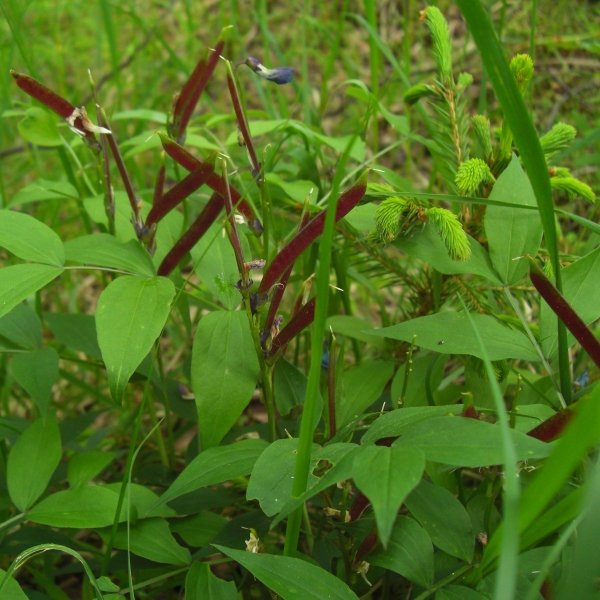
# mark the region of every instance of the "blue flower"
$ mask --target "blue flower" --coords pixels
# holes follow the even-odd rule
[[[294,68],[288,67],[281,67],[270,69],[267,68],[259,62],[259,60],[254,57],[248,57],[244,63],[262,78],[272,81],[280,85],[288,83],[292,81],[294,74]]]

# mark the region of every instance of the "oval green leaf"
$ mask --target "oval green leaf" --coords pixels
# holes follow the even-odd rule
[[[405,504],[412,514],[428,533],[432,541],[438,548],[451,555],[469,562],[473,557],[475,537],[471,520],[464,506],[446,489],[424,480],[409,494]]]
[[[413,582],[424,587],[428,587],[433,583],[434,569],[434,563],[433,546],[430,538],[426,531],[413,519],[404,515],[399,515],[395,524],[386,550],[378,552],[368,559],[370,563],[393,571]]]
[[[64,263],[64,250],[62,242],[57,234],[48,226],[29,215],[11,210],[0,210],[0,245],[16,256],[24,260],[60,266]]]
[[[291,557],[247,552],[233,549],[217,545],[213,545],[217,550],[230,557],[247,569],[266,586],[272,590],[284,600],[321,600],[325,597],[329,600],[358,600],[356,594],[340,579],[321,568],[300,559]]]
[[[363,447],[354,458],[353,469],[353,477],[356,484],[369,500],[374,510],[380,540],[386,548],[400,506],[411,491],[420,482],[425,466],[425,456],[421,451],[415,448],[396,446],[392,447],[371,445]]]
[[[61,454],[61,440],[60,435],[54,414],[49,414],[46,418],[37,420],[22,433],[12,449],[8,458],[7,467],[7,487],[12,501],[21,511],[25,511],[36,501],[46,488],[60,460]]]
[[[66,260],[80,264],[96,265],[102,267],[125,270],[133,274],[137,274],[151,277],[155,276],[156,272],[149,254],[135,239],[127,242],[121,242],[110,234],[100,234],[86,235],[65,242],[65,248]]]
[[[393,326],[368,331],[368,333],[411,343],[416,335],[415,345],[441,354],[464,354],[483,358],[480,344],[466,315],[461,312],[442,312],[406,321]],[[492,316],[481,314],[471,314],[472,318],[485,346],[490,360],[517,359],[536,361],[540,359],[530,341],[524,333],[504,326]]]
[[[203,449],[217,445],[233,425],[249,402],[254,391],[258,377],[259,366],[247,319],[245,312],[217,311],[208,314],[201,319],[194,338],[192,355],[191,386],[194,392]]]
[[[36,505],[27,515],[28,520],[39,524],[43,524],[55,527],[78,528],[100,528],[112,525],[116,512],[118,500],[118,494],[113,491],[102,486],[88,486],[75,489],[71,489],[57,492],[49,496]],[[126,506],[123,505],[119,521],[124,521],[126,517]]]
[[[96,324],[99,344],[107,371],[111,393],[116,401],[120,401],[124,390],[130,377],[151,349],[154,342],[161,333],[169,313],[171,302],[175,294],[175,288],[170,280],[162,277],[148,278],[125,276],[117,279],[110,283],[100,296],[96,313]]]
[[[249,474],[258,458],[268,445],[266,441],[258,439],[247,439],[230,445],[210,448],[202,452],[191,461],[159,499],[159,504],[163,504],[181,496],[206,486],[215,484]]]
[[[451,416],[449,417],[436,417],[417,423],[405,432],[394,444],[420,448],[425,454],[427,459],[439,463],[473,468],[498,464],[502,464],[504,459],[502,450],[500,426],[469,418]],[[544,458],[550,454],[553,446],[528,436],[518,431],[512,430],[510,432],[515,449],[517,460]]]
[[[15,354],[10,363],[10,372],[17,382],[31,397],[37,406],[41,416],[45,418],[52,388],[59,376],[59,356],[53,348],[41,348],[31,352]]]
[[[232,581],[225,581],[215,576],[212,572],[209,563],[194,562],[191,566],[187,574],[185,584],[185,600],[238,600],[238,595],[235,583]]]
[[[17,124],[20,135],[27,141],[36,145],[51,147],[60,146],[62,142],[55,119],[49,112],[39,107],[31,107],[26,110],[24,119]]]

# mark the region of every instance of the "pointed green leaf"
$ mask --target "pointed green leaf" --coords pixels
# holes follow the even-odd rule
[[[446,489],[431,483],[423,479],[418,486],[412,491],[406,501],[407,508],[428,533],[432,541],[438,548],[451,555],[469,562],[473,557],[475,537],[470,517],[462,504]]]
[[[261,582],[276,593],[284,600],[321,600],[325,597],[329,600],[357,600],[357,596],[342,580],[321,568],[300,559],[291,557],[247,552],[221,546],[215,544],[216,549],[233,559],[248,570]]]
[[[100,296],[96,313],[96,324],[98,335],[98,341],[107,370],[110,387],[114,399],[119,401],[130,377],[151,349],[153,344],[160,334],[168,316],[171,302],[175,294],[175,288],[170,280],[162,277],[148,278],[125,276],[112,281]]]
[[[94,234],[79,237],[65,242],[65,248],[66,260],[77,263],[124,270],[136,274],[152,277],[156,274],[150,255],[135,239],[127,242],[121,242],[111,235],[107,234]]]
[[[185,600],[238,600],[238,595],[235,583],[231,581],[225,581],[215,576],[212,572],[209,563],[194,562],[191,566],[187,574],[185,584]]]
[[[124,527],[120,527],[114,541],[115,548],[129,549],[132,553],[152,561],[173,565],[184,565],[191,562],[191,556],[189,550],[179,545],[173,536],[166,520],[157,518],[139,520],[129,529],[129,535]]]
[[[115,454],[111,452],[98,450],[83,452],[75,454],[69,459],[67,477],[71,488],[81,487],[87,484],[95,477],[115,458]]]
[[[375,330],[369,330],[368,333],[402,341],[411,342],[416,334],[415,345],[442,354],[465,354],[483,358],[481,347],[465,314],[461,312],[441,312],[403,322],[399,324]],[[492,316],[481,314],[472,314],[472,318],[485,345],[490,360],[500,360],[509,358],[538,361],[539,357],[527,336],[523,333],[503,325]]]
[[[195,334],[192,353],[191,386],[194,393],[198,414],[198,421],[203,448],[208,448],[217,444],[234,424],[251,399],[258,377],[259,365],[245,312],[217,311],[206,315],[201,319]]]
[[[344,372],[341,385],[338,389],[336,401],[336,416],[337,426],[341,427],[354,417],[359,415],[381,395],[394,370],[394,361],[366,360],[359,365]]]
[[[60,435],[54,414],[49,414],[46,418],[37,420],[22,433],[12,449],[8,458],[6,479],[10,498],[20,511],[25,511],[39,498],[46,488],[60,460],[61,454],[61,440]]]
[[[214,513],[209,510],[204,510],[191,516],[174,520],[171,524],[171,530],[184,540],[187,545],[199,548],[207,545],[214,540],[219,533],[229,524],[229,519],[219,514]]]
[[[417,485],[421,478],[425,467],[425,456],[420,450],[408,447],[372,446],[364,446],[354,459],[353,468],[353,477],[356,484],[373,505],[380,540],[386,548],[400,506],[413,488]]]
[[[276,362],[274,370],[274,392],[277,409],[281,415],[287,415],[293,408],[302,404],[304,400],[306,388],[306,377],[304,373],[294,365],[282,357]]]
[[[20,206],[34,202],[57,199],[57,200],[78,199],[78,194],[77,190],[71,183],[64,181],[53,181],[39,178],[18,191],[10,200],[8,207]]]
[[[0,210],[0,245],[16,256],[24,260],[60,266],[64,263],[64,250],[62,242],[57,234],[48,226],[29,215],[11,210]]]
[[[435,600],[489,600],[489,597],[473,589],[464,586],[448,585],[443,588],[436,593]]]
[[[464,466],[472,468],[504,463],[501,441],[501,431],[498,425],[464,417],[451,416],[447,417],[435,417],[415,423],[394,444],[420,448],[425,454],[428,460],[445,464]],[[516,430],[510,431],[518,460],[523,460],[547,457],[552,450],[552,445],[542,442]]]
[[[208,486],[239,477],[247,475],[251,472],[256,460],[268,445],[266,441],[258,439],[248,439],[228,445],[210,448],[202,452],[191,461],[159,499],[159,504],[164,504],[180,496]]]
[[[52,387],[59,377],[59,356],[53,348],[41,348],[31,352],[15,354],[10,363],[10,371],[18,384],[22,386],[35,402],[42,417],[46,415]]]
[[[77,488],[57,492],[45,498],[29,511],[27,517],[31,522],[58,527],[75,528],[79,529],[88,528],[100,528],[112,525],[116,512],[118,500],[118,494],[106,487],[97,485]],[[123,505],[119,521],[124,521],[126,517],[126,506]]]
[[[433,583],[434,567],[433,547],[430,537],[422,527],[410,517],[403,515],[399,515],[393,529],[387,549],[376,553],[368,559],[370,563],[393,571],[413,582],[424,587],[428,587]]]
[[[26,298],[62,274],[62,269],[50,265],[40,264],[19,264],[6,267],[0,269],[0,318],[8,313],[18,304]]]
[[[96,324],[95,319],[92,315],[73,313],[45,313],[44,320],[54,335],[57,342],[66,346],[72,350],[85,353],[91,358],[97,359],[101,359],[101,352],[97,340]]]
[[[490,257],[496,271],[504,283],[513,284],[519,281],[527,271],[528,267],[525,260],[514,260],[527,254],[536,255],[541,241],[542,227],[539,214],[534,211],[501,206],[487,205],[484,221],[485,230],[488,240]],[[490,194],[490,200],[510,202],[530,206],[536,206],[536,200],[530,183],[517,158],[513,157],[508,166],[498,178]]]
[[[0,337],[9,340],[20,347],[32,350],[41,346],[42,340],[42,329],[41,322],[35,311],[30,307],[26,305],[17,305],[10,312],[0,319]]]

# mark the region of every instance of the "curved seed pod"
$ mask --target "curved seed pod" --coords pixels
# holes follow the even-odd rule
[[[310,221],[274,258],[264,275],[259,288],[259,292],[265,292],[278,281],[285,271],[308,246],[322,233],[325,221],[327,209],[325,209]],[[363,197],[366,191],[366,172],[356,184],[347,190],[339,197],[336,212],[336,222],[345,216]]]

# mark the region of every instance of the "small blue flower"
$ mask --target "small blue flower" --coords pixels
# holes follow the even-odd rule
[[[254,57],[248,57],[244,63],[262,78],[272,81],[280,85],[288,83],[292,81],[294,74],[294,68],[288,67],[281,67],[270,69],[267,68],[259,62],[259,60]]]

